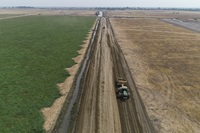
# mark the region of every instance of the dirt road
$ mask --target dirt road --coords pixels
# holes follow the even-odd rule
[[[135,84],[131,76],[130,71],[125,60],[122,52],[115,38],[110,22],[108,18],[101,18],[96,40],[91,53],[89,65],[85,75],[83,93],[81,99],[80,107],[75,126],[74,132],[79,133],[92,133],[96,132],[103,133],[122,133],[120,132],[129,133],[154,132],[154,129],[147,116],[142,102],[140,98],[136,89]],[[115,90],[115,81],[117,77],[121,77],[128,80],[129,86],[131,92],[131,96],[129,100],[124,102],[116,99]]]

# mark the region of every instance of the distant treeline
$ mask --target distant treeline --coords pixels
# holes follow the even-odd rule
[[[103,8],[96,8],[94,9],[103,10],[169,10],[184,11],[200,11],[200,8],[167,8],[153,7],[130,7],[116,8],[110,7],[106,8],[102,7]]]
[[[170,8],[154,7],[38,7],[22,6],[19,6],[15,7],[0,7],[1,8],[14,8],[27,9],[31,8],[29,9],[54,9],[52,10],[61,9],[61,10],[64,9],[62,10],[68,9],[77,10],[75,9],[84,10],[89,10],[87,9],[94,10],[169,10],[184,11],[200,11],[200,8]]]

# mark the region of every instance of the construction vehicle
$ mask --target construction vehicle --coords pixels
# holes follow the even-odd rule
[[[117,98],[121,100],[125,100],[129,99],[130,94],[129,90],[127,86],[127,80],[126,80],[122,78],[118,78],[116,82],[116,86],[117,90],[116,91]]]

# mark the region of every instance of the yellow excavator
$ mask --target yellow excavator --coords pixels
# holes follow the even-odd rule
[[[116,86],[117,90],[116,91],[117,98],[121,100],[128,100],[130,95],[129,88],[128,90],[127,84],[127,80],[126,80],[122,78],[118,78],[116,82]]]

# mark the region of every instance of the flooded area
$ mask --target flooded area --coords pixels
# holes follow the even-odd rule
[[[162,19],[163,21],[171,23],[179,26],[184,27],[191,30],[195,31],[200,32],[200,19],[192,19],[185,21],[178,19]]]

